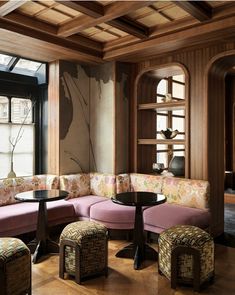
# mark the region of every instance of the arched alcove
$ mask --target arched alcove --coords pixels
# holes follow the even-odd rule
[[[185,176],[189,177],[189,132],[188,128],[189,124],[188,87],[188,79],[189,79],[187,71],[183,65],[176,63],[146,69],[138,75],[135,84],[135,90],[134,135],[134,171],[142,173],[152,173],[152,164],[157,161],[158,146],[164,146],[165,152],[169,154],[169,150],[175,152],[177,144],[184,152],[186,160]],[[183,110],[184,124],[184,130],[173,140],[164,140],[159,137],[159,130],[157,130],[156,119],[160,112],[165,113],[168,118],[168,123],[166,123],[166,127],[172,127],[168,117],[174,117],[174,113],[178,112]],[[184,94],[182,99],[173,95],[174,93],[173,87],[174,83],[181,86],[184,85]],[[157,90],[158,85],[161,80],[165,80],[168,86],[165,94],[161,93],[158,97]],[[166,93],[171,93],[172,100],[167,102],[163,100]],[[177,80],[177,76],[183,76],[183,81]],[[167,162],[169,164],[169,158]]]
[[[211,188],[210,195],[210,206],[212,214],[212,230],[215,235],[222,233],[224,229],[224,183],[225,161],[225,76],[235,64],[235,51],[233,52],[226,52],[215,57],[209,64],[207,73],[208,81],[206,92],[207,102],[207,179],[209,180]]]

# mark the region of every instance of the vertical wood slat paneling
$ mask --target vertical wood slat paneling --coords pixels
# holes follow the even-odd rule
[[[234,143],[233,145],[234,140],[233,129],[234,131],[233,114],[234,97],[235,83],[235,79],[234,75],[230,74],[229,73],[226,77],[225,82],[225,114],[226,112],[225,121],[225,170],[230,171],[234,171],[233,159],[234,157],[233,153],[234,147]]]
[[[224,181],[223,183],[224,175],[224,108],[224,86],[223,71],[219,72],[215,66],[213,66],[209,74],[208,87],[208,104],[209,108],[208,117],[208,181],[212,184],[211,189],[211,195],[216,197],[216,204],[214,199],[211,199],[210,203],[210,207],[212,210],[212,230],[218,232],[223,231],[223,210],[219,210],[223,207],[223,199],[218,197],[224,194]],[[213,96],[210,94],[213,93]]]
[[[208,68],[211,60],[216,58],[220,54],[226,56],[226,51],[235,49],[235,42],[225,42],[219,44],[205,45],[198,48],[193,48],[174,53],[168,56],[161,57],[152,59],[148,62],[138,64],[139,71],[147,70],[146,65],[150,64],[152,69],[154,66],[158,67],[165,64],[170,61],[183,64],[188,69],[189,75],[190,87],[189,91],[190,95],[190,175],[191,179],[209,179],[211,188],[211,207],[213,219],[212,220],[212,227],[215,234],[219,234],[223,231],[224,215],[224,142],[223,135],[224,127],[224,105],[221,100],[224,94],[222,84],[217,81],[213,81],[207,92],[208,82]],[[213,98],[217,97],[217,101],[208,99],[209,94]],[[218,116],[218,121],[212,120],[213,116]],[[218,135],[216,129],[219,128]]]
[[[116,66],[115,100],[116,109],[115,114],[115,143],[115,174],[123,173],[128,172],[130,168],[129,165],[130,158],[129,149],[130,140],[129,139],[130,135],[129,130],[129,122],[130,102],[132,98],[132,91],[133,87],[131,87],[132,83],[132,65],[126,63],[116,62]]]
[[[153,110],[137,110],[138,115],[137,116],[137,133],[138,139],[145,138],[156,138],[156,112]],[[138,84],[138,94],[137,109],[139,103],[145,103],[156,102],[156,88],[158,80],[147,76],[143,75],[140,80]],[[139,153],[138,154],[138,159],[137,170],[146,173],[152,173],[152,165],[156,160],[156,145],[150,145],[148,146],[139,146],[138,149]]]
[[[232,127],[232,132],[233,134],[232,133],[233,138],[232,143],[232,148],[234,152],[235,148],[235,136],[234,132],[235,128],[235,76],[233,76],[232,93],[232,102],[233,100],[232,109],[232,123],[231,121]],[[233,158],[232,167],[235,172],[235,156],[233,153]]]
[[[48,173],[60,175],[60,156],[59,151],[60,141],[59,130],[60,126],[59,122],[60,118],[59,111],[59,105],[60,89],[58,81],[59,81],[59,61],[56,61],[49,64],[49,74],[48,97]]]

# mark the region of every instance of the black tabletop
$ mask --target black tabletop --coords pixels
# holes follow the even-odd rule
[[[54,189],[50,189],[52,190],[37,190],[24,192],[16,194],[15,199],[22,201],[29,202],[36,202],[45,201],[43,202],[53,201],[65,198],[68,196],[68,192],[60,190]]]
[[[132,206],[152,206],[161,204],[165,202],[166,201],[166,197],[163,195],[150,192],[127,192],[123,193],[120,193],[115,195],[112,199],[113,202],[118,204]]]

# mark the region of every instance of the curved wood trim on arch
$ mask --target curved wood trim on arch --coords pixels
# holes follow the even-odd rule
[[[203,150],[205,150],[207,155],[205,163],[205,169],[203,169],[205,178],[210,182],[211,191],[210,206],[212,214],[212,232],[217,235],[223,232],[224,228],[224,156],[225,152],[224,147],[224,131],[225,109],[225,75],[231,67],[235,65],[235,50],[231,50],[219,54],[212,58],[207,65],[204,76],[205,88],[204,96],[205,96],[204,102],[205,118],[208,118],[204,124],[207,131],[204,139],[205,145]]]

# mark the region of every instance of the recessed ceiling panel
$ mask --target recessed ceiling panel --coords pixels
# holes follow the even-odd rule
[[[71,20],[72,18],[66,15],[61,13],[54,10],[47,10],[45,11],[44,11],[37,16],[37,18],[52,24],[58,24]]]

